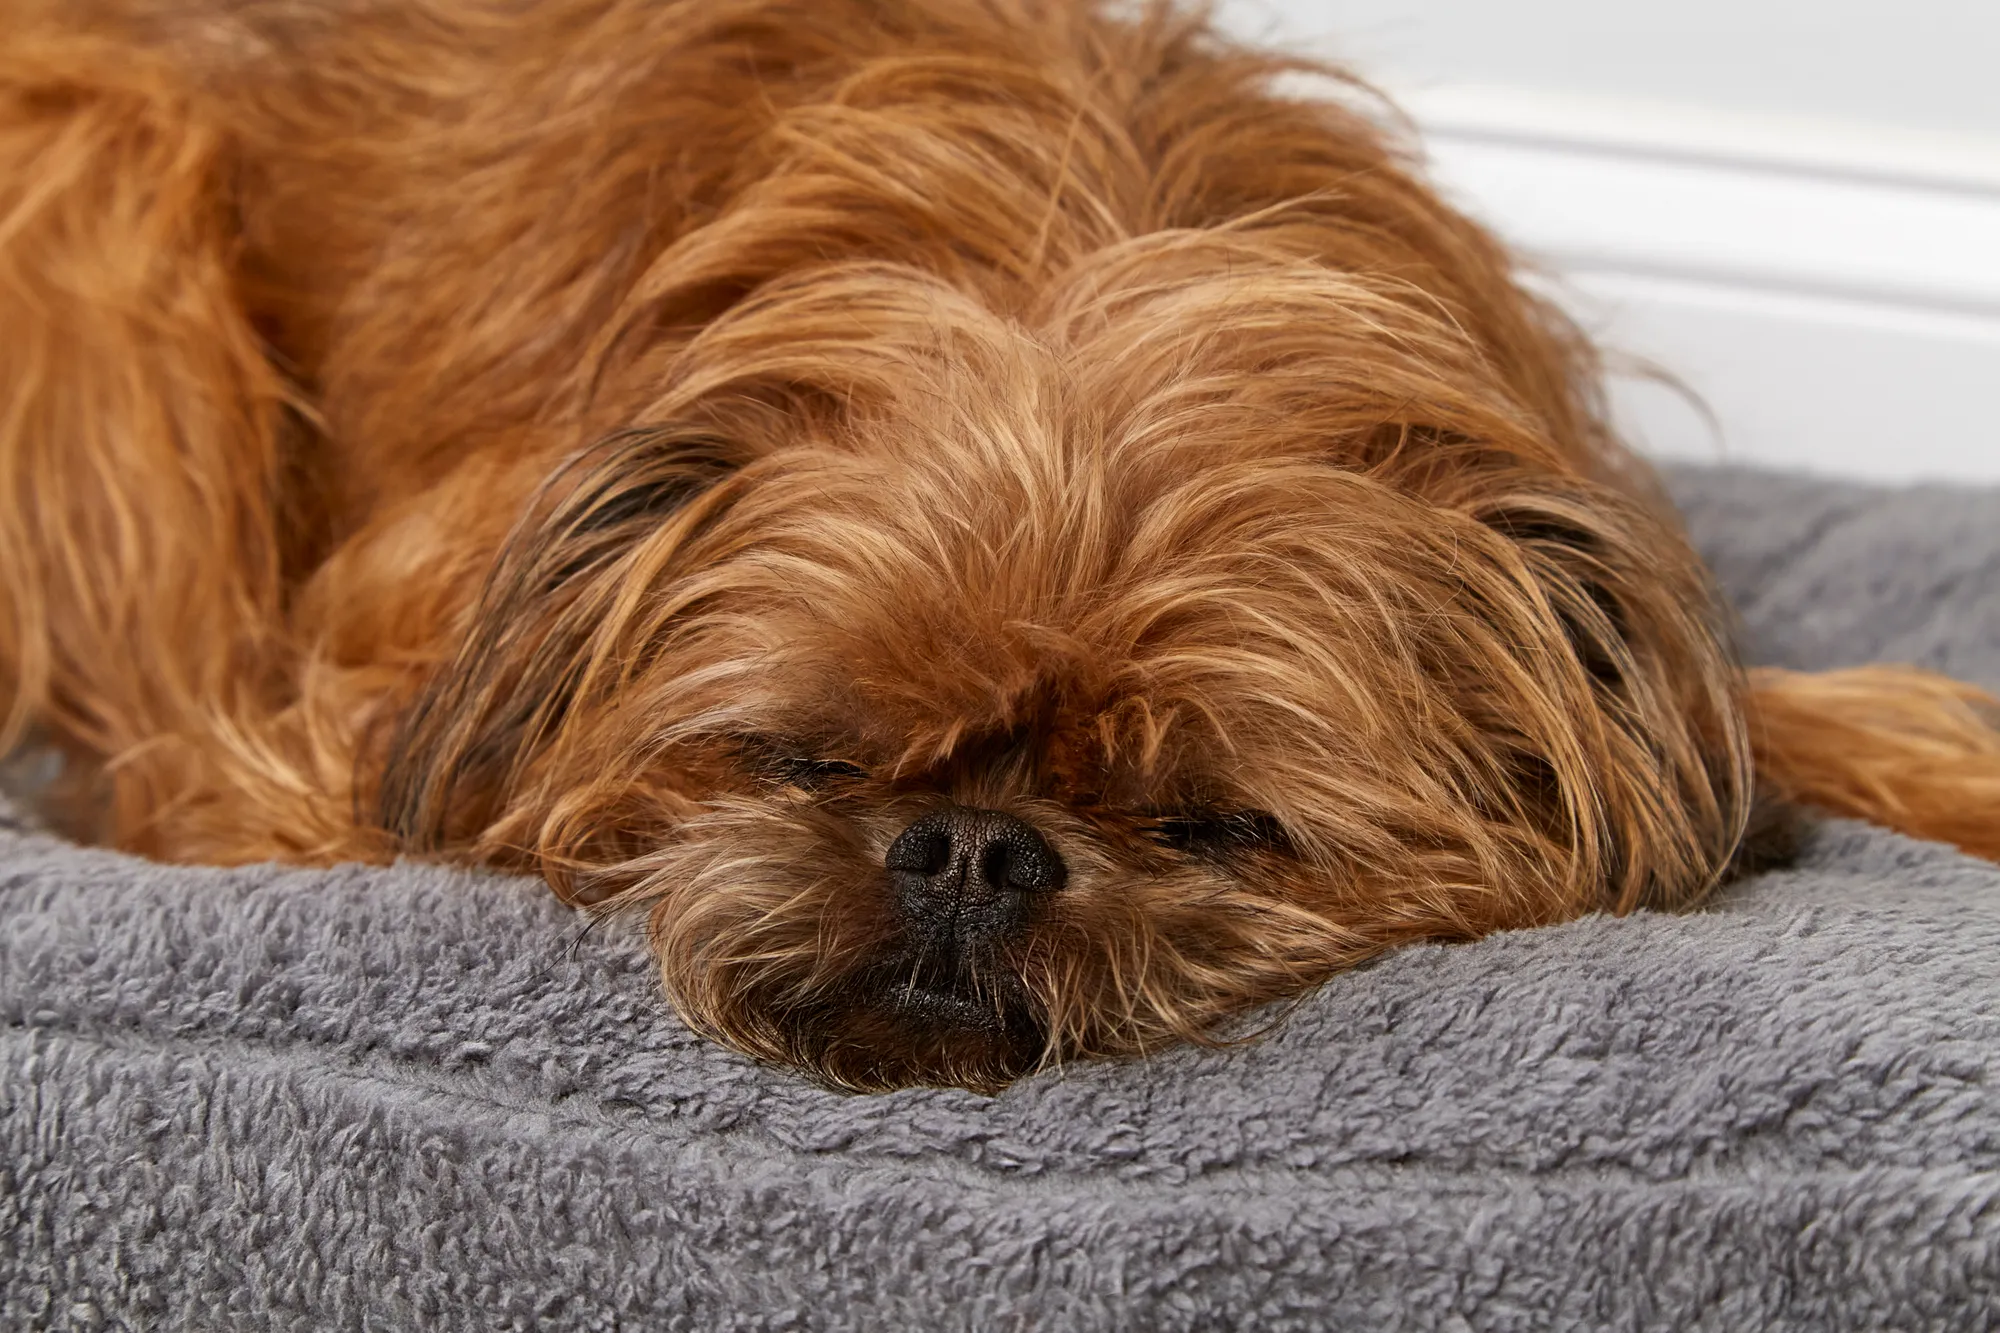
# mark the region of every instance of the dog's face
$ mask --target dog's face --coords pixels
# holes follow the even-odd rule
[[[855,1089],[941,1082],[988,1089],[1048,1062],[1226,1036],[1243,1013],[1403,940],[1455,938],[1692,893],[1715,874],[1740,824],[1743,778],[1727,668],[1699,575],[1672,532],[1560,454],[1472,337],[1407,292],[1306,267],[1239,237],[1128,246],[1010,316],[891,266],[834,267],[795,278],[710,326],[655,370],[666,392],[558,479],[511,549],[460,658],[416,707],[391,770],[390,807],[421,836],[521,847],[579,897],[648,904],[670,995],[694,1024],[745,1049]]]

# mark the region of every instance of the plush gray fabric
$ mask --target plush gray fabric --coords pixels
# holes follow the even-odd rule
[[[646,959],[626,932],[584,930],[533,884],[435,869],[222,872],[158,867],[29,835],[0,834],[0,1328],[612,1329],[1971,1328],[2000,1323],[2000,868],[1856,825],[1826,824],[1797,867],[1742,886],[1701,916],[1606,919],[1395,955],[1327,986],[1260,1045],[1059,1071],[989,1099],[945,1090],[844,1098],[690,1038],[661,1007]],[[1672,479],[1764,657],[1809,665],[1901,655],[2000,685],[2000,495],[1893,494],[1737,473],[1680,472]]]
[[[1878,660],[1914,663],[2000,690],[2000,491],[1991,488],[1927,486],[1893,490],[1740,469],[1689,467],[1667,474],[1691,533],[1743,621],[1746,653],[1753,661],[1817,670]]]

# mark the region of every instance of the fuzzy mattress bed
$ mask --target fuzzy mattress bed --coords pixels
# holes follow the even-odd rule
[[[616,1329],[1967,1328],[2000,1324],[2000,868],[1854,824],[1824,823],[1796,866],[1737,886],[1699,916],[1605,919],[1399,953],[1331,983],[1260,1044],[1041,1075],[991,1099],[951,1090],[838,1096],[693,1038],[664,1010],[647,959],[628,932],[590,931],[534,883],[428,868],[223,871],[161,867],[19,831],[0,832],[0,1328]],[[1739,606],[1753,659],[1807,667],[1902,659],[2000,687],[2000,491],[1886,491],[1722,469],[1684,469],[1671,477],[1698,539]]]

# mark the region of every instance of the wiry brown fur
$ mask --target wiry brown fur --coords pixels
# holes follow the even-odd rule
[[[1426,189],[1359,99],[1296,100],[1271,88],[1288,63],[1233,47],[1165,9],[1120,17],[1082,0],[399,0],[377,4],[9,0],[0,86],[0,664],[10,738],[45,735],[73,759],[72,818],[104,841],[181,860],[382,858],[403,850],[537,870],[573,899],[649,906],[669,992],[692,1023],[747,1050],[858,1089],[938,1080],[989,1088],[1045,1062],[1217,1038],[1237,1016],[1396,944],[1699,900],[1738,856],[1758,767],[1774,792],[2000,856],[2000,749],[1971,692],[1916,673],[1743,680],[1696,558],[1597,416],[1592,358],[1567,324],[1517,287],[1508,255]],[[896,1005],[898,975],[917,965],[883,883],[885,847],[944,800],[1024,817],[1060,851],[1069,881],[972,980],[995,1021],[941,1028]],[[1163,844],[1174,823],[1230,833],[1209,843]]]

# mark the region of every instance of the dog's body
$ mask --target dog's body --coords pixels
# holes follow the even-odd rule
[[[1427,190],[1358,111],[1274,94],[1282,62],[1239,51],[1165,12],[1118,20],[1079,0],[554,0],[540,4],[15,0],[0,70],[0,677],[15,738],[33,729],[71,757],[69,815],[100,839],[173,860],[327,860],[418,852],[535,869],[576,899],[650,903],[670,994],[708,1032],[855,1088],[934,1080],[992,1087],[1043,1061],[1216,1036],[1233,1016],[1397,943],[1696,900],[1739,863],[1758,788],[2000,856],[2000,746],[1971,691],[1913,672],[1743,679],[1698,562],[1597,416],[1588,349],[1515,283],[1507,255]]]

